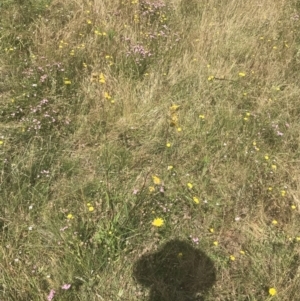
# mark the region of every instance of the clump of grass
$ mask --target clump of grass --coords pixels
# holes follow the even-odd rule
[[[25,2],[4,1],[1,5],[0,38],[0,107],[1,118],[0,133],[0,185],[1,271],[0,298],[12,300],[99,300],[138,300],[142,298],[172,300],[198,297],[207,300],[292,300],[299,290],[297,271],[299,263],[299,125],[298,76],[299,52],[299,6],[296,1],[238,3],[231,1],[134,1],[80,1],[75,3],[42,0]],[[207,285],[199,287],[199,258],[205,259],[213,276]]]

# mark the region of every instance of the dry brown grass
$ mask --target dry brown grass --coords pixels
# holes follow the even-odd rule
[[[2,43],[0,55],[0,103],[3,122],[0,126],[1,156],[0,192],[1,198],[0,225],[2,232],[0,298],[10,300],[44,300],[52,289],[56,290],[55,300],[163,300],[184,299],[180,290],[167,291],[167,286],[157,286],[162,295],[134,281],[133,268],[142,255],[152,257],[172,240],[185,241],[191,248],[210,258],[216,272],[216,279],[208,291],[202,294],[203,300],[294,300],[299,290],[299,163],[299,45],[299,6],[296,1],[218,1],[174,0],[159,8],[158,1],[149,1],[158,14],[146,20],[147,10],[130,1],[76,1],[71,3],[55,0],[47,7],[45,1],[22,4],[5,1],[1,8],[0,37]],[[137,66],[132,46],[141,45],[153,54]],[[178,105],[178,125],[171,127],[172,104]],[[151,223],[155,217],[162,217],[165,223],[162,228],[152,228]],[[32,111],[42,99],[49,99],[41,114]],[[92,80],[93,73],[105,75],[105,85]],[[42,123],[42,130],[28,131],[35,124],[34,118]],[[163,183],[155,186],[151,175],[157,175]],[[273,286],[278,294],[272,298],[267,291]],[[166,269],[166,277],[177,263],[170,259],[170,269]],[[69,282],[72,288],[65,292],[59,287]],[[53,114],[55,122],[50,123],[45,114]],[[49,76],[43,84],[39,79],[44,73]],[[184,272],[194,273],[189,264]],[[200,205],[193,202],[194,196],[200,200]],[[87,203],[95,208],[89,213]],[[71,81],[70,85],[64,84],[66,78]],[[113,98],[105,98],[105,91]],[[69,213],[75,219],[67,219]]]

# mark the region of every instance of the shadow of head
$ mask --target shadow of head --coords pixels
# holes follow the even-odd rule
[[[202,300],[205,295],[215,282],[216,278],[216,273],[213,263],[210,258],[201,251],[195,248],[188,242],[177,240],[172,240],[163,245],[159,250],[154,253],[144,255],[135,263],[133,273],[134,278],[140,283],[150,289],[150,301],[177,301]]]

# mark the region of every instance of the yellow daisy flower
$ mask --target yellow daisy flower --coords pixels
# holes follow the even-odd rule
[[[152,225],[156,227],[160,227],[164,225],[164,220],[161,218],[155,218],[152,223]]]

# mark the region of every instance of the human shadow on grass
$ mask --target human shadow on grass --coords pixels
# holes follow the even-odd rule
[[[195,248],[188,242],[176,239],[170,241],[165,244],[154,253],[144,255],[134,264],[133,273],[133,277],[142,285],[150,289],[149,301],[187,301],[194,300],[205,301],[205,296],[216,280],[216,271],[212,260],[203,252]]]

